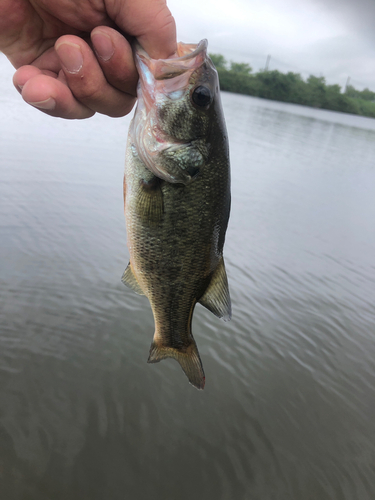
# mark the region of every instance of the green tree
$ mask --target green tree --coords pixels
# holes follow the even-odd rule
[[[326,96],[326,85],[324,77],[317,77],[311,74],[307,80],[308,90],[308,105],[314,107],[321,108]]]
[[[305,82],[300,74],[290,72],[286,74],[276,71],[260,71],[255,74],[251,73],[252,69],[249,64],[231,62],[229,70],[227,66],[227,62],[221,54],[212,54],[210,56],[217,68],[220,82],[220,88],[223,90],[275,100],[300,104],[320,108],[366,116],[375,118],[375,93],[367,88],[360,92],[349,84],[343,94],[339,85],[327,85],[324,77],[317,77],[311,74]]]
[[[232,71],[225,69],[220,69],[219,67],[218,71],[220,83],[220,88],[227,91],[232,92],[249,95],[258,96],[259,94],[259,84],[256,80],[254,76],[248,74],[240,73],[236,73]]]
[[[217,69],[221,68],[225,69],[227,65],[227,62],[223,55],[219,54],[209,54],[209,56],[211,59],[216,68]]]
[[[249,64],[245,63],[238,63],[231,61],[230,67],[230,71],[236,73],[249,75],[251,73],[252,69],[252,68]]]
[[[354,99],[361,99],[365,101],[375,102],[375,92],[373,92],[367,88],[361,91],[354,88],[352,85],[348,85],[345,92],[345,95]]]
[[[276,70],[272,71],[261,71],[256,74],[256,78],[260,84],[260,89],[259,96],[270,99],[288,102],[300,102],[301,86],[304,85],[300,75],[292,73],[284,74]]]
[[[375,93],[371,91],[367,88],[364,89],[364,90],[358,93],[360,98],[367,101],[375,102]]]
[[[348,85],[346,88],[345,94],[349,97],[354,98],[358,98],[358,92],[352,85]]]

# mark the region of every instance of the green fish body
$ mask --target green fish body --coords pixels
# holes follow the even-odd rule
[[[130,262],[123,275],[123,282],[138,293],[147,296],[154,315],[155,331],[148,362],[154,363],[168,357],[177,359],[192,385],[202,390],[205,382],[203,367],[191,329],[192,316],[197,301],[219,317],[228,320],[231,316],[231,306],[223,255],[223,247],[230,209],[230,176],[228,142],[220,99],[217,73],[207,53],[207,40],[197,44],[178,44],[177,58],[162,60],[152,60],[139,45],[136,49],[135,56],[140,79],[138,86],[138,104],[130,127],[127,145],[124,184],[125,212]]]

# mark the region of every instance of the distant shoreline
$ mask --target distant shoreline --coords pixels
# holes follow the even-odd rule
[[[375,93],[367,89],[359,91],[349,84],[343,93],[339,85],[328,85],[323,77],[317,77],[312,75],[305,81],[300,74],[289,72],[287,74],[276,71],[261,70],[257,73],[252,73],[252,68],[246,63],[237,63],[231,62],[229,68],[226,59],[220,54],[209,54],[218,71],[221,90],[283,102],[297,104],[318,109],[323,109],[342,112],[371,118],[375,118]]]

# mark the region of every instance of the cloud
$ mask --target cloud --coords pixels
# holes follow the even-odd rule
[[[209,52],[221,53],[229,60],[249,63],[256,71],[264,67],[267,55],[271,54],[270,68],[301,73],[305,77],[310,74],[325,75],[329,83],[338,83],[343,87],[349,74],[358,82],[358,88],[366,86],[375,89],[375,80],[371,70],[374,66],[375,58],[375,0],[304,0],[234,0],[230,2],[222,0],[169,0],[168,4],[176,19],[179,39],[183,41],[197,41],[203,38],[209,38]]]
[[[314,4],[319,7],[322,11],[335,15],[345,26],[348,31],[356,34],[360,37],[372,41],[375,45],[375,4],[374,0],[313,0]]]

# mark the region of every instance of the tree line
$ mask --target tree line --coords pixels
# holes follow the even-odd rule
[[[289,72],[285,74],[276,70],[261,70],[257,73],[253,73],[250,65],[246,63],[227,62],[222,54],[209,54],[219,74],[221,90],[250,95],[280,101],[294,103],[319,108],[366,116],[375,118],[375,93],[367,89],[359,91],[352,86],[348,85],[343,93],[339,85],[328,85],[323,77],[310,75],[306,81],[297,73]]]

